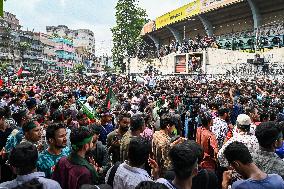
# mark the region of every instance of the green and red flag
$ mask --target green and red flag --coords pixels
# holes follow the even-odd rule
[[[118,101],[111,87],[107,87],[109,88],[106,88],[106,95],[107,93],[106,100],[106,105],[108,109],[109,109],[113,108],[115,104],[117,104]]]
[[[17,76],[20,76],[21,75],[23,71],[23,67],[19,67],[21,68],[17,71]],[[1,1],[2,0],[0,0],[0,1]]]

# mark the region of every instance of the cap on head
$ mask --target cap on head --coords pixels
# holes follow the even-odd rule
[[[245,114],[241,114],[237,117],[237,121],[238,125],[250,125],[251,124],[251,120],[249,116]]]

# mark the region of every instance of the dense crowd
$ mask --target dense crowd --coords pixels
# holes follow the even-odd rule
[[[196,52],[201,50],[205,50],[209,47],[211,47],[215,44],[214,41],[215,41],[214,38],[206,36],[204,37],[200,37],[202,36],[198,35],[194,38],[196,39],[187,39],[189,40],[184,39],[181,44],[178,41],[172,40],[170,44],[168,45],[163,45],[159,50],[159,56],[162,57],[172,53],[183,53]]]
[[[92,188],[137,189],[239,189],[243,188],[258,189],[284,189],[284,160],[283,140],[284,102],[283,81],[261,78],[245,79],[209,79],[203,78],[189,79],[180,77],[158,78],[145,71],[144,81],[137,82],[126,77],[111,75],[102,77],[68,76],[35,76],[24,81],[11,79],[2,84],[0,92],[0,112],[1,188],[87,189]]]

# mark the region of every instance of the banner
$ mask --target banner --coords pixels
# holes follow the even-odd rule
[[[196,0],[196,1],[190,3],[180,8],[165,14],[166,15],[161,16],[156,19],[156,29],[158,29],[170,24],[180,21],[192,16],[199,14],[201,9],[201,4],[200,0]]]

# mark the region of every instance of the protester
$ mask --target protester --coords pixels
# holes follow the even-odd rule
[[[175,174],[174,180],[158,179],[157,183],[158,182],[165,184],[169,189],[191,189],[192,185],[192,178],[197,174],[198,170],[198,155],[196,151],[191,148],[191,147],[187,142],[183,142],[185,143],[178,144],[171,149],[169,153],[169,156],[172,162],[173,168],[173,170]]]
[[[49,125],[46,130],[46,140],[49,146],[48,148],[39,154],[39,156],[37,164],[37,169],[40,171],[44,172],[47,178],[51,178],[53,172],[57,163],[61,158],[69,155],[70,151],[69,147],[67,147],[66,128],[62,123],[54,123],[56,124]]]
[[[203,148],[204,152],[204,156],[201,161],[200,165],[202,168],[211,170],[215,170],[216,168],[217,163],[216,158],[218,151],[218,146],[216,136],[211,132],[210,127],[213,123],[212,115],[206,112],[203,114],[201,114],[201,119],[202,127],[200,127],[197,129],[196,138],[196,142]]]
[[[229,144],[236,141],[241,142],[246,145],[247,148],[249,149],[250,153],[254,153],[258,151],[259,150],[259,146],[258,141],[256,137],[250,133],[251,122],[251,118],[248,115],[244,114],[240,114],[237,118],[237,126],[238,132],[223,145],[218,154],[219,161],[221,166],[223,167],[227,167],[228,165],[226,160],[224,156],[224,151]]]
[[[253,189],[284,189],[284,182],[282,178],[278,175],[274,174],[268,174],[260,170],[253,162],[252,157],[247,147],[243,143],[239,142],[234,142],[227,146],[224,152],[225,157],[232,168],[238,173],[243,176],[244,180],[235,181],[232,185],[232,189],[250,188]],[[230,184],[232,177],[232,171],[225,171],[222,185],[222,189],[227,189]]]
[[[93,147],[88,151],[86,155],[86,159],[91,158],[93,159],[96,164],[97,171],[99,175],[99,182],[100,184],[104,183],[104,179],[107,172],[110,167],[111,163],[110,162],[110,158],[108,152],[108,151],[105,145],[103,145],[101,141],[98,141],[100,134],[101,127],[99,126],[93,125],[91,129],[92,129],[94,134],[93,139]]]
[[[70,138],[71,138],[72,150],[71,154],[67,157],[61,158],[56,166],[53,174],[51,179],[58,181],[63,189],[78,189],[84,184],[96,184],[98,181],[98,174],[95,166],[95,162],[90,159],[89,162],[85,159],[86,152],[91,149],[92,149],[93,145],[93,134],[88,128],[84,127],[79,127],[81,128],[76,128],[72,130]]]
[[[156,75],[155,70],[149,66],[145,79],[145,86],[141,79],[131,79],[122,75],[107,74],[102,77],[93,76],[89,77],[80,74],[68,75],[36,75],[19,83],[11,77],[8,84],[4,82],[0,91],[0,101],[4,106],[4,111],[0,110],[0,131],[4,133],[0,140],[3,147],[1,167],[1,182],[15,179],[7,162],[11,150],[23,141],[30,141],[39,148],[39,159],[36,165],[38,169],[46,172],[47,177],[54,178],[60,182],[62,188],[79,188],[84,184],[88,184],[92,187],[104,187],[96,184],[104,183],[106,171],[114,173],[116,169],[110,170],[110,166],[117,168],[124,163],[128,163],[129,158],[128,153],[131,139],[146,139],[148,143],[153,144],[150,157],[156,159],[158,166],[148,165],[148,157],[144,159],[142,168],[150,176],[152,171],[160,165],[158,175],[172,182],[177,176],[177,183],[187,182],[187,187],[198,188],[214,187],[217,181],[222,182],[222,172],[224,168],[219,165],[229,168],[224,152],[228,145],[235,141],[242,141],[249,149],[257,165],[260,169],[269,174],[274,173],[281,175],[282,160],[275,156],[275,150],[282,146],[280,122],[283,121],[284,91],[282,80],[261,77],[247,78],[232,78],[220,76],[209,77],[204,75],[192,76],[166,76]],[[189,177],[181,179],[172,169],[174,162],[167,154],[177,144],[184,141],[184,138],[197,141],[204,150],[192,146],[188,147],[198,154],[198,165],[199,169],[191,184],[189,184]],[[181,45],[187,45],[186,41],[181,44],[173,42],[170,48],[175,52],[182,50]],[[268,121],[275,121],[274,126],[264,132],[261,125]],[[192,65],[198,65],[197,57],[191,56]],[[68,147],[72,149],[72,153],[68,154]],[[220,149],[218,160],[216,156],[219,148]],[[83,128],[89,128],[85,131],[78,131]],[[203,116],[209,112],[212,116]],[[271,133],[268,137],[262,133]],[[258,141],[261,148],[257,150]],[[165,122],[164,115],[169,118]],[[257,158],[261,160],[259,166]],[[276,127],[278,132],[273,133]],[[202,37],[195,39],[201,41]]]
[[[153,136],[152,144],[153,152],[153,157],[156,162],[157,162],[160,169],[160,176],[162,176],[169,170],[171,166],[170,161],[168,154],[171,147],[183,141],[183,138],[180,138],[175,141],[171,143],[171,139],[170,137],[175,128],[175,123],[173,117],[172,118],[169,114],[165,114],[161,116],[160,125],[160,130],[155,132]]]
[[[283,177],[284,177],[284,163],[282,159],[278,157],[276,153],[275,152],[276,148],[278,148],[282,146],[283,140],[282,128],[281,127],[278,123],[274,122],[264,122],[259,125],[256,129],[256,133],[255,134],[260,146],[259,150],[252,154],[254,162],[260,169],[269,174],[277,174]]]
[[[38,152],[36,148],[33,144],[27,142],[23,142],[12,149],[12,150],[9,157],[9,162],[11,166],[15,169],[17,176],[18,177],[14,180],[6,182],[0,184],[0,187],[14,188],[26,182],[28,182],[36,178],[43,186],[43,188],[48,189],[59,189],[61,188],[59,184],[55,181],[50,179],[44,178],[45,176],[46,175],[42,172],[36,172],[36,164],[38,157]]]
[[[109,183],[109,179],[114,181],[110,184],[112,184],[114,189],[135,189],[135,188],[140,182],[145,181],[150,181],[152,180],[150,176],[148,175],[147,171],[143,169],[144,164],[148,161],[150,153],[151,149],[151,146],[149,142],[141,137],[135,137],[130,140],[130,141],[128,149],[128,158],[125,162],[118,166],[113,179],[109,178],[114,167],[110,169],[106,178],[106,183]],[[153,176],[157,178],[158,174],[156,168],[153,172]],[[153,160],[149,160],[152,163]]]
[[[120,162],[123,162],[128,159],[128,146],[130,142],[131,139],[137,137],[141,137],[140,135],[145,129],[145,123],[144,118],[140,115],[134,115],[136,116],[132,116],[130,120],[130,130],[126,132],[123,136],[121,140],[120,147]]]
[[[109,154],[111,155],[112,163],[114,164],[119,161],[120,161],[120,141],[124,135],[129,129],[130,123],[130,119],[131,115],[130,114],[125,112],[122,112],[118,115],[117,120],[118,128],[113,131],[107,135],[107,145],[109,148]]]

